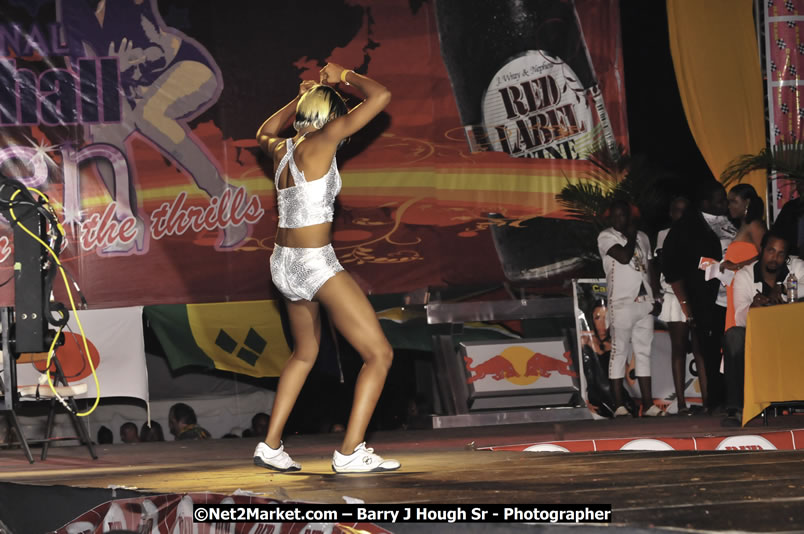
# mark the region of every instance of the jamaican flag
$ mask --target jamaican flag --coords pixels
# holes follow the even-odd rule
[[[169,364],[173,370],[187,366],[203,366],[257,377],[278,376],[291,353],[283,331],[278,302],[274,300],[254,301],[202,304],[145,306],[144,312],[153,330],[165,351]]]

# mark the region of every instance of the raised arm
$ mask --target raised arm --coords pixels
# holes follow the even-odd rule
[[[322,134],[332,142],[337,142],[356,133],[369,122],[387,106],[391,99],[391,93],[385,86],[370,78],[363,76],[334,63],[329,63],[320,71],[320,83],[331,84],[343,82],[356,88],[365,95],[365,100],[350,110],[348,114],[328,122],[322,130]]]
[[[632,260],[637,243],[637,234],[636,226],[631,223],[626,230],[627,241],[625,245],[616,244],[610,247],[606,252],[606,254],[612,257],[621,264],[628,264]]]
[[[259,128],[256,135],[256,139],[260,148],[270,155],[275,146],[281,139],[278,134],[284,127],[290,119],[294,117],[296,112],[296,107],[301,96],[308,90],[316,84],[311,80],[305,80],[300,84],[298,95],[292,100],[268,118]]]

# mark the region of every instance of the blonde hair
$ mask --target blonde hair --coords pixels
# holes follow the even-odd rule
[[[301,97],[297,105],[295,119],[293,126],[298,131],[310,126],[320,129],[329,121],[348,113],[348,109],[344,100],[339,93],[329,86],[320,84],[312,87]]]

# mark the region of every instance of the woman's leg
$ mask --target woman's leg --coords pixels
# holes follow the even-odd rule
[[[347,272],[341,271],[327,281],[316,294],[316,299],[324,305],[333,324],[344,337],[360,354],[364,363],[359,373],[355,389],[352,409],[340,453],[350,455],[357,445],[364,440],[366,430],[384,385],[387,374],[392,362],[393,351],[382,330],[374,310],[361,289]]]
[[[652,380],[651,376],[637,376],[640,389],[642,410],[643,414],[653,406],[652,387]]]
[[[265,442],[268,446],[274,449],[278,448],[285,425],[307,377],[314,364],[318,354],[321,336],[321,325],[319,304],[315,302],[303,301],[286,301],[291,331],[294,343],[294,350],[280,376]]]
[[[691,328],[692,351],[694,356],[701,394],[703,407],[708,409],[708,385],[707,372],[703,350],[696,328]]]
[[[686,401],[684,394],[685,389],[686,360],[689,332],[689,328],[686,322],[668,322],[667,325],[671,341],[671,359],[672,373],[675,391],[677,399],[677,406],[679,411],[687,408]]]
[[[624,393],[623,378],[610,378],[610,384],[614,399],[615,409],[621,406],[625,406],[624,397]]]

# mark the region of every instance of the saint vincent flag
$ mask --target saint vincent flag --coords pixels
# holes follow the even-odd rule
[[[203,304],[146,306],[144,312],[161,344],[173,370],[186,366],[204,366],[258,377],[279,376],[291,352],[284,335],[278,301],[272,300]]]

